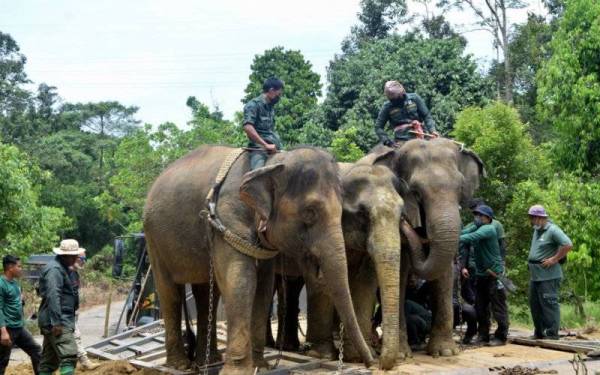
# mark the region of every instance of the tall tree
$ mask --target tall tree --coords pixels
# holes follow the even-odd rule
[[[361,43],[369,40],[385,38],[400,24],[405,21],[408,12],[405,0],[360,0],[360,11],[357,15],[359,24],[352,27],[350,36],[342,43],[342,50],[346,53],[350,53],[354,52],[359,48]]]
[[[495,47],[502,51],[504,72],[504,100],[509,103],[513,102],[512,79],[513,75],[511,61],[511,56],[509,52],[509,41],[511,26],[508,16],[509,11],[523,8],[528,4],[523,0],[442,0],[441,4],[447,7],[454,7],[463,10],[466,8],[471,10],[478,20],[477,25],[492,34]]]
[[[24,70],[26,58],[20,51],[19,47],[15,40],[9,35],[0,31],[0,116],[9,116],[11,111],[20,110],[25,110],[29,102],[30,94],[21,86],[30,82]]]
[[[328,92],[323,105],[324,117],[327,125],[332,131],[342,127],[353,126],[361,130],[363,143],[360,148],[368,150],[376,140],[373,128],[376,117],[384,101],[383,86],[387,80],[396,79],[404,83],[407,91],[416,91],[425,101],[431,111],[439,131],[447,132],[452,129],[455,116],[462,108],[484,102],[489,91],[487,82],[483,79],[473,58],[464,54],[464,45],[459,38],[437,39],[428,39],[419,34],[412,33],[402,36],[396,35],[365,43],[355,54],[337,57],[328,67]]]
[[[578,170],[596,175],[600,173],[600,3],[595,0],[573,0],[568,2],[563,16],[559,22],[559,27],[551,41],[552,56],[542,67],[538,74],[538,106],[541,120],[550,124],[556,129],[558,135],[554,154],[559,165],[570,170]]]
[[[272,76],[276,76],[285,82],[284,95],[275,107],[276,117],[276,127],[284,144],[288,145],[297,143],[299,131],[308,120],[308,116],[316,107],[318,98],[321,94],[320,76],[312,70],[312,64],[306,60],[300,51],[286,50],[282,47],[276,47],[266,51],[261,55],[256,55],[251,66],[250,81],[245,90],[244,104],[262,92],[262,85],[265,79]]]

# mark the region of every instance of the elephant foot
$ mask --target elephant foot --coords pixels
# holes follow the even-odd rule
[[[320,359],[324,359],[335,360],[335,352],[333,347],[333,343],[329,342],[325,342],[327,343],[312,344],[309,350],[306,351],[306,355],[315,358]]]
[[[263,358],[259,358],[261,359],[254,359],[253,362],[253,367],[259,369],[259,371],[262,370],[271,370],[272,368],[272,366]]]
[[[220,370],[220,374],[225,375],[250,375],[254,373],[254,368],[252,367],[245,366],[243,367],[237,366],[233,364],[225,364],[223,368]]]
[[[385,348],[383,348],[380,356],[379,357],[379,365],[380,369],[385,370],[391,370],[395,365],[396,361],[396,357],[398,353],[396,352],[393,353],[388,350]]]
[[[284,341],[283,345],[281,347],[283,351],[288,351],[295,352],[299,351],[300,347],[300,343],[297,341]],[[275,347],[274,345],[273,348],[278,349],[280,348],[280,344],[278,342]]]
[[[397,358],[401,361],[403,361],[409,358],[412,358],[412,351],[409,345],[406,337],[402,338],[404,339],[400,339],[399,345],[399,349]]]
[[[167,358],[166,362],[166,366],[169,367],[173,368],[177,370],[186,370],[190,368],[191,366],[191,361],[183,354],[179,354],[182,352],[177,352],[176,354],[168,355]]]
[[[434,357],[445,356],[449,356],[458,355],[460,351],[458,347],[452,338],[442,337],[438,337],[432,336],[429,341],[427,348],[427,353]]]
[[[359,353],[355,348],[353,345],[349,344],[348,345],[344,345],[343,360],[346,362],[359,363],[363,362],[363,361]],[[369,347],[372,357],[375,358],[377,357],[377,354],[374,349],[375,348]]]

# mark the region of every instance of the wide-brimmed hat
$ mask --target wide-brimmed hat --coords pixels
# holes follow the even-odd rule
[[[537,204],[538,205],[534,205],[529,208],[528,213],[529,216],[544,217],[548,217],[548,215],[546,212],[545,208],[541,205]]]
[[[71,239],[65,239],[60,242],[60,246],[57,248],[53,248],[53,252],[58,255],[79,255],[86,250],[79,247],[78,241]]]

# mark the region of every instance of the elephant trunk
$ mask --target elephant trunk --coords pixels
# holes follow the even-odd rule
[[[370,350],[363,336],[359,327],[351,297],[348,279],[347,262],[343,236],[341,228],[341,223],[338,223],[333,230],[323,231],[328,235],[323,235],[321,240],[316,243],[314,249],[315,254],[317,254],[323,277],[329,288],[332,299],[345,328],[344,340],[350,340],[358,352],[366,366],[369,367],[373,360]]]
[[[369,237],[368,244],[368,249],[374,263],[381,295],[383,342],[382,351],[379,359],[381,369],[388,370],[394,366],[399,350],[399,309],[404,307],[399,306],[400,290],[400,236],[398,231],[393,228],[376,228]]]
[[[418,276],[428,280],[433,280],[437,279],[447,272],[448,266],[452,264],[458,245],[460,218],[458,208],[458,204],[441,204],[432,202],[425,206],[427,224],[426,222],[430,249],[429,254],[426,257],[422,250],[421,239],[415,231],[405,222],[401,225],[401,231],[407,237],[409,244],[409,250],[412,268]]]

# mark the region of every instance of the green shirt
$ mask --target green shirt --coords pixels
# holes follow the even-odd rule
[[[280,139],[278,135],[275,131],[275,119],[274,108],[272,104],[268,103],[264,95],[261,95],[251,100],[244,106],[243,115],[243,125],[251,124],[265,142],[276,145],[277,149],[281,149],[282,147]],[[249,147],[254,148],[260,147],[258,145],[251,141],[250,140]]]
[[[528,258],[529,264],[529,268],[532,281],[543,281],[557,279],[561,279],[563,276],[561,265],[558,263],[545,269],[540,263],[545,259],[552,257],[557,253],[559,248],[565,245],[573,245],[568,236],[555,224],[548,222],[541,230],[534,230],[532,238],[530,250]]]
[[[476,276],[488,276],[487,269],[491,270],[497,274],[503,273],[503,267],[496,229],[492,224],[485,224],[478,227],[474,226],[469,229],[463,230],[460,239],[460,243],[465,244],[472,244],[474,249],[474,255],[476,270]]]
[[[417,93],[407,93],[405,99],[399,102],[387,101],[382,107],[376,120],[375,131],[381,142],[384,142],[389,139],[388,135],[385,130],[385,126],[389,121],[390,128],[394,129],[398,125],[410,124],[414,120],[418,120],[424,124],[424,131],[431,133],[436,130],[434,121],[429,111],[422,98]],[[395,132],[395,139],[400,140],[408,140],[417,137],[409,131],[413,130],[410,126]]]
[[[14,280],[9,281],[3,275],[0,279],[0,327],[19,328],[24,326],[23,317],[21,291],[18,283]]]
[[[459,254],[463,261],[466,259],[467,261],[465,265],[470,269],[475,269],[475,264],[473,251],[473,247],[461,245],[459,250]],[[492,219],[491,223],[495,228],[502,256],[502,242],[505,237],[505,232],[503,226],[498,220]],[[476,225],[471,221],[461,232],[461,234],[466,233],[470,233],[476,229]]]
[[[61,264],[57,256],[43,268],[39,282],[39,291],[42,299],[39,310],[38,319],[38,324],[40,328],[47,328],[60,325],[74,329],[75,321],[75,311],[78,305],[78,295],[75,290],[69,274],[68,269]]]

